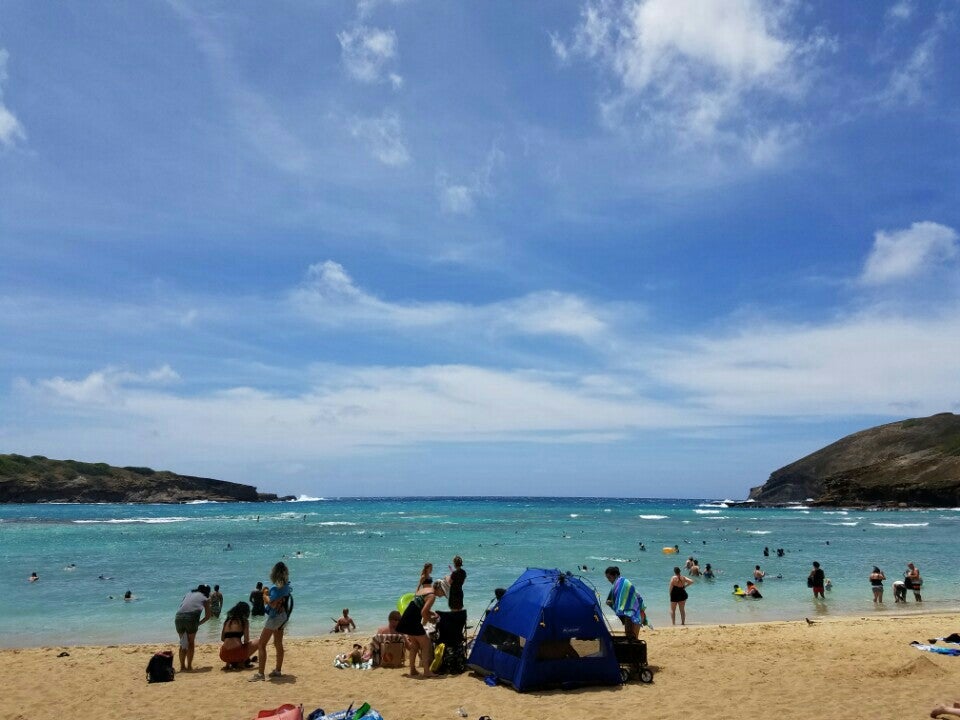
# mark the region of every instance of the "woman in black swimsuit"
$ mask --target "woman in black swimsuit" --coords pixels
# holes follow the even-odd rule
[[[883,589],[883,581],[886,579],[884,574],[878,566],[874,566],[869,578],[873,594],[873,603],[882,603]]]
[[[416,676],[420,674],[416,668],[416,656],[420,653],[424,677],[429,677],[433,674],[429,668],[432,661],[431,640],[423,626],[429,622],[436,622],[437,616],[432,610],[436,597],[445,595],[444,587],[442,582],[438,581],[431,585],[425,584],[421,587],[405,609],[395,631],[407,636],[407,646],[410,653],[410,676]]]
[[[250,642],[249,624],[250,606],[245,602],[241,601],[228,611],[221,633],[220,659],[225,663],[224,669],[238,669],[243,667],[256,649]]]
[[[669,587],[671,607],[671,622],[675,625],[675,617],[677,608],[679,607],[681,619],[681,625],[685,625],[685,603],[688,597],[686,587],[695,583],[692,579],[682,575],[680,567],[674,567],[674,575],[670,578]]]

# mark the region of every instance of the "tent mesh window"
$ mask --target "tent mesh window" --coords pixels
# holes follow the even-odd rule
[[[525,638],[488,624],[485,625],[482,641],[501,651],[519,658],[522,654],[523,649],[526,643]]]

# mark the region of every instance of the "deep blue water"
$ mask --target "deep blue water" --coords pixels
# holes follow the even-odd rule
[[[960,606],[960,583],[956,560],[960,553],[960,510],[882,512],[727,508],[707,500],[540,498],[362,498],[258,504],[129,505],[0,505],[0,567],[8,592],[7,612],[0,614],[0,646],[174,641],[173,615],[184,592],[202,582],[220,585],[228,606],[246,597],[258,580],[266,581],[272,563],[284,557],[290,566],[297,607],[288,630],[294,636],[325,634],[345,606],[363,631],[373,632],[401,595],[414,589],[423,561],[432,561],[439,576],[456,553],[463,556],[468,574],[464,597],[471,616],[478,619],[497,587],[506,587],[528,566],[577,571],[607,596],[603,568],[614,563],[639,587],[655,627],[669,624],[667,583],[674,565],[692,555],[721,572],[716,581],[699,580],[689,591],[688,623],[742,622],[799,618],[815,614],[848,615],[921,609],[911,601],[906,607],[893,605],[890,584],[911,560],[921,568],[925,581],[923,610],[954,610]],[[804,582],[813,560],[820,561],[834,585],[825,603],[814,604]],[[757,563],[768,573],[761,601],[733,600],[732,583],[745,583]],[[867,576],[875,563],[889,576],[884,609],[873,607]],[[219,622],[202,626],[199,641],[218,638]],[[680,545],[680,555],[663,555],[661,547]],[[128,604],[119,599],[128,588],[138,599]],[[786,550],[785,558],[774,557],[778,546]],[[26,581],[35,570],[41,581]]]

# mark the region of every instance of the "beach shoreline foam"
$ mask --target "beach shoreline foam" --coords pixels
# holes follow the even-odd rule
[[[644,634],[656,675],[652,686],[633,682],[621,687],[538,691],[520,694],[505,686],[490,687],[472,673],[423,681],[407,678],[402,669],[338,670],[331,665],[335,654],[354,641],[366,641],[370,636],[358,633],[343,637],[290,638],[287,643],[286,675],[277,682],[248,683],[249,672],[221,672],[215,643],[198,646],[194,673],[178,674],[174,683],[147,685],[143,669],[154,650],[174,649],[174,643],[17,649],[0,650],[0,682],[5,689],[0,705],[0,718],[35,719],[61,716],[82,720],[107,717],[199,718],[250,719],[260,711],[290,702],[333,711],[367,701],[390,720],[454,717],[461,706],[472,719],[486,714],[495,720],[556,717],[561,702],[564,716],[627,715],[654,719],[676,717],[679,710],[705,720],[735,717],[747,712],[764,717],[785,717],[797,720],[831,717],[894,719],[925,717],[935,703],[959,697],[960,659],[921,652],[910,646],[911,641],[923,642],[960,630],[960,612],[937,614],[831,618],[802,621],[706,625],[658,629]]]

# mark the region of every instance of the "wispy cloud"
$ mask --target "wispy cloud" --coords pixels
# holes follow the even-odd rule
[[[590,341],[602,335],[620,309],[596,306],[578,296],[554,291],[544,291],[484,305],[471,305],[449,302],[391,302],[383,300],[359,288],[341,265],[331,260],[311,266],[306,281],[290,295],[293,306],[312,321],[329,326],[354,326],[361,325],[399,330],[460,327],[471,327],[473,331],[497,334],[550,335]]]
[[[4,49],[0,47],[0,146],[11,147],[18,142],[26,139],[25,131],[18,119],[4,103],[3,98],[3,87],[8,79],[6,65],[10,54]]]
[[[933,222],[914,222],[908,229],[889,231],[880,230],[875,233],[874,243],[859,279],[863,285],[879,285],[913,278],[958,256],[958,235],[955,229]]]
[[[248,145],[270,163],[283,171],[296,175],[301,175],[309,170],[310,164],[307,149],[297,136],[289,130],[279,113],[264,96],[253,90],[241,76],[230,45],[219,36],[211,23],[188,3],[181,0],[166,0],[186,25],[201,51],[207,58],[214,78],[227,101],[237,130]]]
[[[797,125],[760,109],[803,93],[806,60],[828,44],[823,37],[793,38],[785,31],[786,11],[752,0],[588,0],[582,10],[581,19],[569,42],[551,35],[551,43],[558,58],[565,63],[578,56],[593,62],[614,78],[618,87],[611,96],[601,98],[601,114],[610,126],[641,127],[646,135],[668,136],[686,146],[735,147],[760,164],[768,164],[796,139]]]
[[[922,34],[919,41],[913,48],[908,58],[894,67],[890,74],[885,88],[879,93],[878,100],[882,105],[897,106],[904,103],[911,105],[921,102],[935,82],[934,73],[937,52],[947,28],[952,24],[952,19],[945,14],[938,14],[932,25]]]
[[[349,75],[356,80],[367,83],[387,81],[397,89],[402,86],[403,80],[399,74],[387,71],[387,66],[397,57],[397,35],[392,29],[384,29],[358,24],[351,28],[340,32],[337,37],[341,46],[341,56],[344,67]]]
[[[438,173],[437,179],[438,193],[441,207],[445,212],[453,214],[469,214],[474,211],[478,198],[491,196],[494,192],[493,176],[496,171],[505,162],[506,156],[495,142],[488,152],[479,168],[468,177],[459,181],[454,181],[444,172]]]
[[[389,166],[402,166],[409,162],[410,156],[404,140],[400,118],[395,112],[385,112],[381,115],[376,117],[354,118],[350,121],[350,131],[352,136],[364,142],[371,154],[382,163]]]

